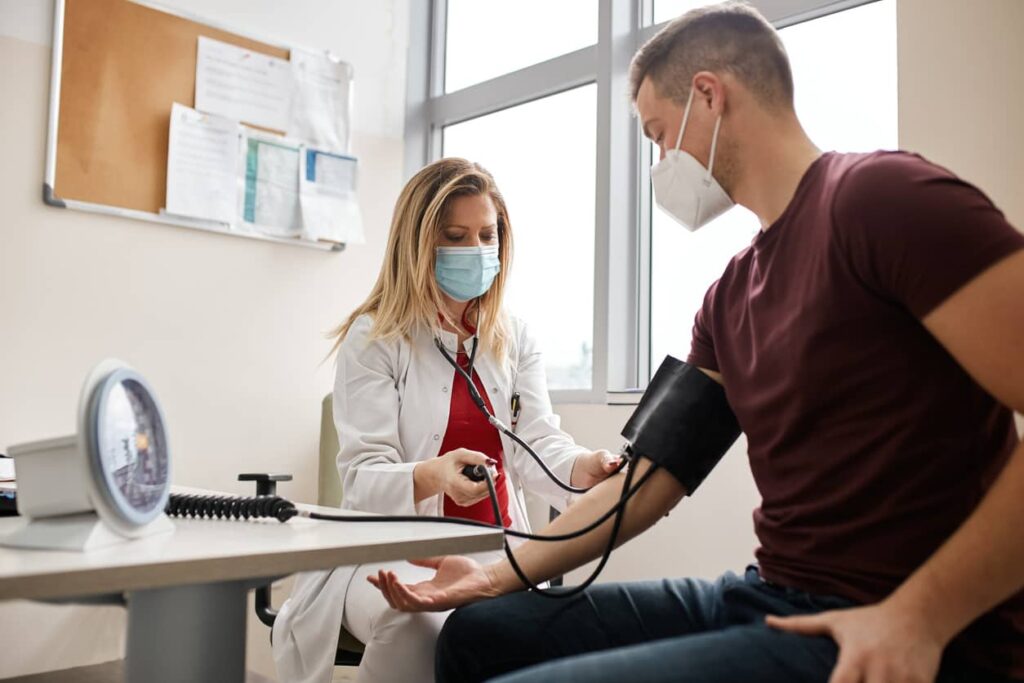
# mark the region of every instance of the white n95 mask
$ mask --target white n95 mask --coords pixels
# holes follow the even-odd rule
[[[688,230],[695,231],[732,207],[734,203],[712,174],[721,117],[716,120],[710,150],[709,167],[705,168],[694,156],[680,149],[694,95],[692,87],[674,149],[667,151],[664,158],[651,168],[651,177],[657,206]]]

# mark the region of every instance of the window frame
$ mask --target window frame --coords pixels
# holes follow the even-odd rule
[[[652,161],[628,98],[628,67],[635,50],[668,23],[651,25],[654,0],[598,0],[598,37],[594,44],[452,92],[444,92],[447,0],[416,0],[410,3],[406,96],[404,177],[408,178],[426,164],[441,157],[443,128],[592,83],[597,85],[593,327],[591,389],[555,389],[550,392],[554,403],[635,403],[651,372],[651,192],[647,171]],[[878,0],[753,0],[754,4],[778,30]]]

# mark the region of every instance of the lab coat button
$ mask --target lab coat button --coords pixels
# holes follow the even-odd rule
[[[439,440],[439,436],[440,435],[436,434],[432,436],[435,441]]]
[[[446,393],[448,392],[448,387],[446,386],[445,385],[442,389],[443,392]]]

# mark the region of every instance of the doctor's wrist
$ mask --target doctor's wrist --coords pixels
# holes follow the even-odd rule
[[[614,472],[618,464],[618,459],[606,450],[602,449],[595,451],[581,453],[574,459],[570,476],[570,485],[589,489],[604,480]]]
[[[413,469],[414,497],[416,503],[440,493],[443,485],[443,479],[440,467],[440,459],[432,458],[418,463]]]

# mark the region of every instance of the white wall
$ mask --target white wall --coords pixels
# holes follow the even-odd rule
[[[13,444],[72,432],[78,387],[92,363],[111,355],[130,362],[150,379],[163,404],[173,438],[175,483],[238,491],[247,490],[233,480],[239,471],[287,471],[296,476],[282,491],[296,500],[315,501],[320,400],[332,383],[331,363],[319,364],[330,347],[323,334],[364,298],[377,274],[393,204],[402,183],[405,54],[408,28],[406,0],[290,0],[177,0],[166,3],[249,32],[308,47],[328,48],[353,64],[357,80],[353,146],[362,164],[360,192],[368,243],[336,254],[50,208],[40,201],[47,114],[52,8],[51,0],[0,0],[0,289],[0,451]],[[18,602],[0,604],[0,639],[8,656],[0,657],[0,678],[121,657],[124,628],[123,610],[42,606]],[[250,667],[271,673],[265,627],[250,627]]]
[[[987,0],[979,4],[953,0],[900,0],[897,11],[899,30],[899,121],[901,146],[922,153],[982,188],[1018,229],[1024,230],[1024,129],[1024,47],[1020,38],[1024,29],[1024,3],[1017,0]]]

